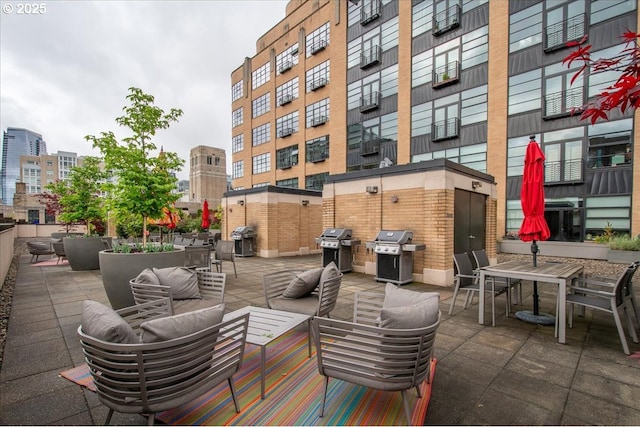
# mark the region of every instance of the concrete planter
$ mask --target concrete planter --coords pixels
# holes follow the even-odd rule
[[[110,246],[111,237],[63,237],[63,243],[66,257],[73,271],[97,270],[100,268],[99,257],[99,252]]]
[[[627,264],[631,264],[631,263],[640,261],[640,251],[633,251],[613,250],[609,249],[607,260],[610,263]]]
[[[142,253],[113,253],[112,249],[100,251],[99,256],[100,270],[104,288],[110,303],[113,309],[118,309],[134,305],[134,302],[129,285],[129,281],[134,278],[142,271],[146,268],[161,268],[177,266],[184,266],[185,260],[185,253],[184,248],[176,248],[172,251],[168,252]]]
[[[538,243],[539,250],[538,255],[542,256],[546,256],[587,259],[595,259],[606,260],[609,252],[607,245],[588,242],[570,242],[544,241]],[[519,240],[507,240],[497,241],[497,251],[501,253],[524,254],[531,254],[531,242],[523,242]]]

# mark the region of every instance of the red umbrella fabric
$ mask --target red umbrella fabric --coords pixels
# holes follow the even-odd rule
[[[521,204],[524,215],[524,219],[519,232],[519,236],[522,241],[542,241],[547,240],[550,236],[550,231],[544,216],[544,210],[545,206],[544,197],[544,163],[545,157],[538,144],[535,140],[535,136],[530,136],[531,140],[527,148],[525,156],[523,178],[521,192]]]
[[[205,199],[203,204],[202,219],[201,227],[204,229],[208,229],[210,225],[209,213],[209,209],[207,200]]]

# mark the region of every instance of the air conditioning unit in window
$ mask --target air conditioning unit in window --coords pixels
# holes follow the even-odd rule
[[[293,66],[293,62],[291,61],[286,61],[281,64],[279,68],[279,73],[282,74],[286,72],[292,68]]]
[[[316,116],[311,119],[311,127],[316,127],[321,125],[327,122],[328,119],[327,116]]]
[[[289,136],[293,134],[294,133],[294,129],[292,128],[284,128],[279,131],[279,135],[277,135],[281,138],[284,138]]]
[[[286,94],[288,95],[283,95],[278,101],[279,106],[282,106],[292,102],[294,100],[294,96],[290,94]]]

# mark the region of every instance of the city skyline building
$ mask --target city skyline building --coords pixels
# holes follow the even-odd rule
[[[231,73],[232,171],[233,189],[245,189],[268,185],[321,190],[328,175],[354,173],[390,165],[402,165],[444,158],[493,176],[497,184],[497,218],[496,239],[517,232],[523,219],[520,198],[524,153],[532,134],[545,154],[545,216],[552,232],[551,241],[582,241],[610,226],[618,233],[640,234],[640,193],[633,186],[640,155],[633,147],[639,134],[636,111],[613,111],[607,120],[592,125],[571,114],[615,81],[618,73],[588,70],[572,84],[571,79],[582,64],[576,63],[569,68],[561,61],[572,51],[566,44],[587,37],[594,58],[618,56],[626,46],[620,37],[627,30],[638,31],[638,1],[533,0],[519,1],[459,0],[352,0],[345,2],[292,0],[287,4],[285,17],[256,41],[256,53]]]
[[[0,197],[3,203],[8,206],[13,206],[13,198],[15,191],[15,184],[20,181],[21,173],[21,169],[20,156],[27,155],[38,156],[47,154],[46,143],[43,139],[42,135],[30,130],[21,128],[9,127],[3,133],[2,157],[0,167]]]

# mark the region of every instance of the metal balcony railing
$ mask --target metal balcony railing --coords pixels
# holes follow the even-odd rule
[[[293,134],[294,133],[294,129],[292,128],[282,128],[278,133],[278,137],[283,138],[287,137]]]
[[[287,62],[283,62],[278,69],[280,74],[282,74],[290,70],[293,66],[293,62],[291,61],[285,61]]]
[[[586,34],[586,18],[585,14],[580,14],[569,19],[549,26],[544,29],[544,38],[545,46],[544,48],[547,52],[565,48],[567,42],[580,40]]]
[[[376,91],[367,94],[360,98],[360,112],[362,113],[377,109],[380,105],[381,99],[381,93]]]
[[[573,183],[577,181],[582,181],[583,173],[583,162],[581,158],[576,160],[569,160],[550,162],[545,162],[544,173],[545,179],[545,183],[554,183],[569,182]]]
[[[432,87],[436,88],[448,85],[459,81],[459,76],[460,64],[458,61],[454,61],[442,66],[437,68],[433,70],[432,75]]]
[[[459,118],[452,118],[434,123],[432,125],[432,141],[437,141],[455,138],[459,136]]]
[[[550,94],[546,94],[544,105],[544,119],[563,117],[571,114],[576,111],[580,111],[584,105],[583,98],[583,88],[578,87],[572,89]]]
[[[328,121],[328,117],[324,115],[320,115],[312,118],[310,122],[311,127],[316,127],[321,125],[327,122]]]
[[[310,47],[310,51],[311,55],[314,55],[318,53],[326,48],[327,44],[326,40],[318,40],[318,41],[311,45]]]
[[[282,106],[292,102],[294,100],[294,96],[291,94],[286,94],[279,98],[278,102],[279,106]]]
[[[380,17],[381,9],[381,4],[380,0],[376,0],[368,3],[363,3],[361,11],[361,15],[360,20],[361,25],[365,25]]]
[[[314,80],[310,83],[310,90],[313,91],[317,90],[327,85],[328,82],[326,78],[322,77]]]
[[[379,63],[381,60],[381,55],[382,51],[380,46],[376,45],[361,54],[360,69],[364,69]]]
[[[381,140],[377,138],[373,139],[361,141],[360,151],[360,155],[365,156],[369,155],[378,154],[380,151]]]
[[[432,23],[433,27],[432,34],[435,36],[439,35],[456,28],[460,26],[461,16],[461,10],[460,5],[456,4],[437,14],[434,14]]]

